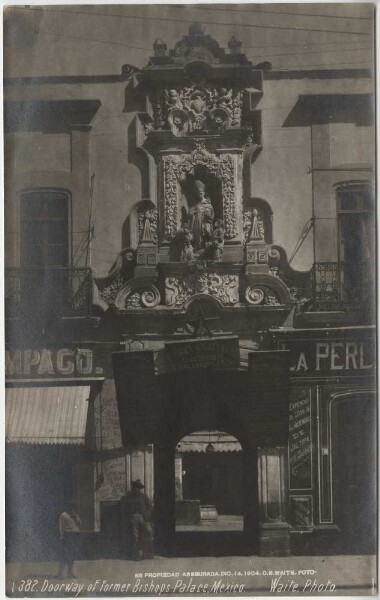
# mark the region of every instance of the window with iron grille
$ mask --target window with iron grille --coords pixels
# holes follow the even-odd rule
[[[344,299],[350,303],[359,304],[367,297],[370,291],[370,285],[373,279],[375,240],[373,200],[374,196],[372,182],[360,181],[351,181],[336,185],[338,228],[338,252],[341,292]]]

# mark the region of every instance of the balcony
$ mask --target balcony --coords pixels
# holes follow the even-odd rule
[[[17,316],[42,312],[46,313],[53,312],[62,317],[70,317],[87,316],[91,315],[92,295],[92,273],[90,268],[68,268],[64,267],[42,268],[13,268],[5,268],[5,288],[6,316]]]
[[[363,261],[355,265],[350,265],[345,263],[329,262],[323,262],[315,263],[311,271],[311,283],[313,291],[313,311],[341,311],[356,310],[362,308],[368,307],[374,299],[374,285],[375,273],[372,261]]]

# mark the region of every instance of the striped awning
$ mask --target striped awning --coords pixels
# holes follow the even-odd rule
[[[7,388],[5,394],[6,407],[5,414],[5,428],[6,442],[13,443],[42,444],[84,444],[85,440],[88,406],[88,400],[90,393],[90,386],[84,385],[82,386],[43,387],[23,387]]]
[[[176,450],[180,452],[206,452],[207,445],[211,443],[215,452],[232,452],[241,451],[242,449],[241,445],[235,437],[223,432],[205,432],[197,432],[184,437],[181,440],[177,445]]]

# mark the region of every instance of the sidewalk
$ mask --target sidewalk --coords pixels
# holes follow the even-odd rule
[[[6,571],[6,595],[21,597],[135,596],[162,596],[174,595],[191,596],[210,595],[214,596],[253,595],[282,595],[303,597],[310,595],[326,596],[339,595],[372,595],[377,593],[375,556],[282,557],[253,557],[158,558],[137,562],[118,560],[77,561],[75,565],[76,579],[55,580],[54,575],[57,571],[57,562],[44,562],[8,563]]]

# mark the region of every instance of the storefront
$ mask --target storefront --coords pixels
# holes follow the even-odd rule
[[[288,450],[289,472],[289,517],[292,528],[291,535],[295,552],[369,554],[375,552],[376,540],[375,522],[376,508],[376,428],[377,418],[375,362],[375,328],[371,326],[321,329],[298,329],[273,331],[278,347],[289,349],[291,354],[291,391],[289,413],[289,439]]]
[[[59,531],[58,526],[58,517],[69,501],[75,500],[82,519],[84,531],[95,531],[95,496],[98,444],[95,433],[94,409],[104,378],[92,376],[92,354],[91,350],[55,349],[37,349],[15,349],[6,351],[7,376],[5,398],[6,435],[7,559],[12,560],[57,560]]]

